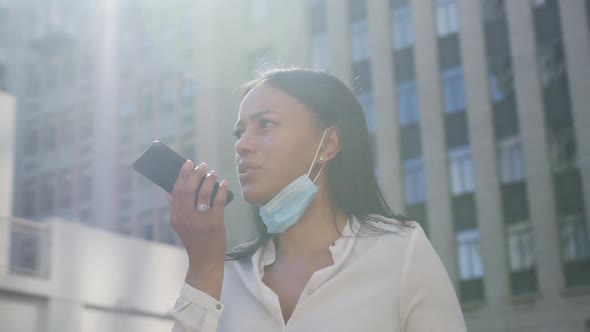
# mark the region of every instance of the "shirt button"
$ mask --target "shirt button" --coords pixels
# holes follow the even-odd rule
[[[220,310],[222,306],[219,304],[217,304],[216,307],[219,311]]]

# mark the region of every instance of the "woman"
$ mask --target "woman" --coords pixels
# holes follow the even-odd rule
[[[322,72],[302,69],[277,69],[247,84],[236,124],[236,161],[243,198],[258,208],[259,237],[253,242],[239,246],[225,255],[226,238],[223,210],[228,184],[224,179],[210,207],[211,194],[218,175],[204,164],[195,167],[189,160],[180,173],[171,196],[171,222],[186,247],[189,258],[189,267],[181,293],[172,312],[175,319],[174,331],[430,331],[466,331],[461,309],[446,271],[419,224],[394,215],[386,204],[376,182],[367,127],[362,109],[352,92],[334,76]],[[197,198],[194,193],[203,175],[207,176]]]

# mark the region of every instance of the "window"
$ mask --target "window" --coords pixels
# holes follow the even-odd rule
[[[56,64],[50,62],[45,64],[46,68],[45,73],[44,88],[49,91],[52,91],[57,88],[59,84],[58,75],[58,69]]]
[[[54,204],[53,199],[55,191],[54,188],[53,184],[49,183],[46,183],[41,186],[40,205],[40,207],[41,213],[48,214],[49,214],[53,213],[54,209]]]
[[[507,224],[512,224],[517,223],[523,220],[527,220],[530,218],[529,213],[527,190],[525,182],[516,182],[508,184],[504,184],[500,186],[502,199],[502,205],[504,221]]]
[[[173,81],[167,80],[163,82],[162,81],[160,101],[160,105],[161,111],[166,112],[171,112],[174,110],[176,97]]]
[[[132,235],[134,230],[132,218],[128,215],[122,215],[118,217],[115,228],[118,233],[126,235]]]
[[[330,64],[330,47],[329,38],[327,33],[324,33],[313,36],[311,40],[311,64],[313,68],[318,69],[324,69],[329,68]]]
[[[57,139],[56,127],[55,125],[51,123],[52,124],[46,124],[46,126],[44,130],[45,134],[44,140],[42,143],[43,148],[44,152],[52,151],[52,150],[56,148],[56,137]]]
[[[538,61],[540,76],[540,80],[544,89],[552,87],[553,83],[560,82],[563,77],[566,73],[566,67],[565,56],[562,41],[553,42],[538,45]]]
[[[146,122],[152,119],[153,115],[154,105],[154,93],[152,89],[144,88],[140,93],[138,104],[139,118],[141,122]]]
[[[490,71],[489,76],[490,95],[492,102],[499,102],[505,99],[505,94],[501,86],[500,78],[498,78],[496,74]]]
[[[585,261],[590,259],[590,246],[585,218],[580,215],[575,216],[562,217],[559,224],[560,237],[563,260],[568,263],[575,262]]]
[[[457,148],[449,151],[449,156],[451,184],[452,195],[459,195],[474,191],[474,182],[473,175],[471,151],[469,147],[463,147],[461,148]]]
[[[61,182],[59,188],[59,205],[61,209],[67,209],[72,207],[72,199],[73,201],[72,193],[72,189],[71,170],[63,170],[62,174]]]
[[[352,61],[357,62],[368,59],[370,56],[369,39],[368,22],[366,19],[358,21],[351,23],[352,49]]]
[[[120,164],[117,169],[117,190],[119,193],[123,193],[130,192],[133,184],[132,181],[132,173],[131,168],[129,165],[125,164]]]
[[[371,64],[370,60],[364,60],[362,61],[353,63],[352,68],[353,86],[355,91],[359,94],[373,90],[372,89],[372,83]]]
[[[449,35],[458,31],[459,27],[458,17],[457,12],[457,4],[456,0],[435,0],[436,4],[437,26],[438,36],[443,37]]]
[[[312,34],[320,34],[326,32],[326,6],[324,0],[313,0],[315,1],[310,1],[309,8],[310,23],[311,29],[310,29]]]
[[[577,215],[581,215],[585,214],[583,183],[579,169],[574,169],[567,172],[563,172],[558,174],[553,174],[552,178],[554,193],[554,198],[557,215],[562,216]]]
[[[81,175],[79,179],[79,196],[80,200],[85,201],[87,201],[91,199],[92,195],[92,179],[90,175]]]
[[[119,118],[124,121],[129,120],[135,111],[135,108],[132,102],[128,100],[123,100],[125,101],[122,101],[120,106],[119,109]]]
[[[92,111],[85,109],[81,110],[79,115],[78,132],[80,139],[90,139],[93,135],[94,115]]]
[[[457,244],[457,253],[458,259],[460,280],[465,281],[483,277],[484,271],[480,251],[480,234],[479,230],[474,228],[457,232],[456,236]]]
[[[416,81],[409,81],[398,84],[398,96],[399,120],[402,127],[415,123],[419,122],[419,110]]]
[[[449,69],[444,70],[442,74],[442,83],[444,103],[444,108],[445,112],[450,113],[464,111],[466,107],[465,102],[465,95],[463,75],[463,71],[461,67],[454,67]]]
[[[36,189],[34,185],[25,185],[21,195],[22,208],[21,209],[23,218],[33,219],[36,213],[37,199],[37,194]]]
[[[25,93],[30,96],[37,96],[41,88],[40,80],[41,82],[41,76],[37,68],[31,65],[26,69],[26,70]]]
[[[500,171],[501,181],[503,184],[507,184],[524,180],[525,176],[524,161],[522,142],[517,138],[503,141],[499,145],[499,153]]]
[[[472,229],[477,227],[478,221],[478,217],[477,210],[475,202],[475,195],[472,193],[469,193],[457,196],[451,197],[451,204],[454,228],[457,231],[461,231],[467,229]]]
[[[75,113],[67,110],[62,113],[63,116],[61,120],[60,129],[60,136],[61,136],[59,140],[61,145],[72,145],[75,141]]]
[[[7,72],[6,67],[4,64],[0,63],[0,91],[7,90]]]
[[[154,240],[154,224],[152,211],[144,211],[138,216],[137,223],[137,232],[138,230],[137,236],[144,239],[149,240]]]
[[[520,222],[520,223],[508,225],[507,232],[510,270],[514,272],[531,269],[535,264],[534,245],[530,222]]]
[[[375,115],[374,110],[374,102],[372,93],[370,91],[366,91],[357,95],[357,98],[362,107],[365,114],[368,129],[370,133],[375,133],[376,129]]]
[[[499,18],[504,16],[505,8],[505,0],[482,0],[482,12],[483,16],[486,21],[491,21]]]
[[[348,0],[348,2],[349,22],[356,22],[362,20],[366,20],[367,16],[367,0]]]
[[[575,134],[573,127],[566,127],[560,130],[552,130],[548,131],[549,154],[551,163],[552,171],[555,173],[561,173],[578,168],[579,163],[577,149]]]
[[[405,161],[403,166],[404,170],[405,188],[406,204],[410,205],[418,203],[425,202],[426,198],[425,187],[425,179],[423,162],[421,158],[416,158],[414,159],[410,159]]]
[[[542,7],[546,5],[546,0],[530,0],[531,6],[534,8],[538,8]]]
[[[411,10],[409,5],[407,4],[397,7],[392,10],[391,19],[392,30],[393,40],[394,49],[398,50],[412,46],[414,41]]]
[[[250,6],[251,4],[251,18],[253,22],[258,23],[262,22],[268,18],[270,13],[270,2],[267,0],[252,0]]]
[[[371,91],[366,91],[357,95],[357,98],[364,112],[370,137],[371,147],[374,159],[376,155],[376,122],[374,108],[374,103],[373,96]],[[374,172],[378,173],[377,163],[374,163],[375,167]]]
[[[89,225],[93,225],[93,221],[92,210],[90,209],[84,209],[79,212],[79,221],[84,224]]]
[[[196,88],[196,83],[194,75],[190,74],[185,74],[183,78],[182,89],[182,100],[183,106],[188,107],[193,107],[195,102]]]
[[[26,134],[23,141],[23,150],[24,154],[29,155],[37,153],[38,149],[38,135],[35,129],[30,129],[25,131]]]

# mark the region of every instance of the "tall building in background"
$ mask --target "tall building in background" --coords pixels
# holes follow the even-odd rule
[[[274,63],[324,68],[352,86],[364,109],[374,141],[378,173],[383,189],[394,209],[420,221],[440,255],[455,285],[471,331],[583,331],[590,315],[584,308],[590,306],[590,249],[588,208],[590,204],[590,147],[586,127],[590,125],[589,99],[590,83],[590,2],[583,0],[508,1],[414,0],[312,0],[294,3],[251,1],[237,6],[226,1],[222,10],[235,21],[223,25],[221,36],[241,36],[239,45],[219,44],[220,76],[238,75],[245,81],[252,73],[246,70],[259,50],[271,50]],[[270,14],[262,21],[232,12],[248,13],[265,5]],[[220,107],[219,114],[228,114],[224,128],[231,125],[230,110]]]
[[[19,100],[14,215],[35,220],[57,215],[121,233],[162,242],[179,243],[167,222],[168,209],[163,193],[129,169],[129,163],[155,139],[162,140],[190,159],[209,162],[238,190],[231,133],[240,99],[239,85],[260,70],[277,65],[299,65],[329,70],[353,88],[365,111],[376,154],[376,170],[386,196],[394,209],[422,223],[455,284],[471,331],[582,331],[590,315],[586,308],[590,306],[590,152],[590,0],[540,0],[518,1],[486,0],[318,0],[279,2],[268,0],[197,2],[179,0],[164,4],[153,1],[119,1],[115,7],[61,1],[31,5],[21,23],[32,22],[10,66],[17,74],[11,84]],[[249,239],[249,208],[238,200],[227,208],[230,242]]]
[[[33,1],[11,8],[14,26],[25,27],[11,66],[16,78],[11,86],[23,102],[19,107],[14,211],[16,216],[37,221],[56,216],[104,229],[148,239],[174,244],[180,244],[167,221],[168,204],[162,191],[133,171],[129,165],[155,139],[161,140],[188,158],[198,160],[196,144],[197,84],[200,66],[207,76],[211,63],[204,63],[197,50],[212,49],[199,41],[209,32],[205,25],[209,6],[193,1],[175,1],[166,3],[137,1],[100,2],[89,4],[61,0],[49,4]],[[205,108],[209,96],[204,92],[201,103]]]
[[[16,99],[7,91],[8,79],[8,60],[6,34],[6,28],[5,21],[7,14],[7,8],[0,3],[0,117],[3,119],[0,122],[0,216],[5,217],[12,215],[13,189],[14,159],[14,139],[15,131]],[[2,233],[0,243],[4,240]]]
[[[8,94],[0,86],[0,113],[3,119],[0,123],[0,145],[3,149],[0,149],[0,216],[5,217],[12,215],[13,189],[14,159],[14,144],[16,105],[16,101],[14,97]]]

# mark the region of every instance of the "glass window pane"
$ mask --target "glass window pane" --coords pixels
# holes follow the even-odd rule
[[[445,112],[449,113],[464,110],[465,108],[465,96],[462,67],[455,67],[453,68],[447,69],[442,72],[443,98],[444,98]]]
[[[352,42],[352,59],[355,63],[369,58],[370,53],[369,46],[369,41],[368,24],[366,20],[362,20],[351,24]]]
[[[478,229],[468,229],[456,233],[457,245],[457,250],[459,267],[460,277],[463,281],[482,277],[484,271],[483,264],[480,253],[480,238]]]
[[[321,34],[313,37],[312,40],[312,47],[311,52],[312,56],[312,66],[317,69],[325,69],[329,68],[330,64],[330,48],[328,36],[327,34]]]
[[[393,29],[393,33],[394,39],[393,41],[395,49],[402,49],[411,46],[413,43],[413,38],[412,19],[410,10],[409,5],[404,5],[395,8],[391,17]]]
[[[473,191],[474,189],[473,171],[472,166],[471,151],[469,147],[459,147],[461,148],[456,148],[449,151],[449,163],[451,182],[451,187],[453,195],[458,195],[467,192]]]
[[[586,260],[590,258],[590,246],[585,218],[582,216],[576,215],[578,216],[572,216],[564,217],[560,222],[560,226],[562,253],[564,261],[569,262],[577,262]]]
[[[375,120],[373,94],[369,91],[358,94],[357,98],[363,109],[366,118],[368,129],[370,133],[375,133],[376,129],[376,125]]]
[[[417,98],[417,94],[416,85],[415,81],[410,81],[398,84],[398,104],[400,119],[400,125],[405,126],[416,122],[419,120]]]
[[[422,159],[416,158],[418,159],[411,159],[404,161],[404,174],[406,190],[406,204],[413,204],[425,201],[425,193],[424,172],[423,163]]]

